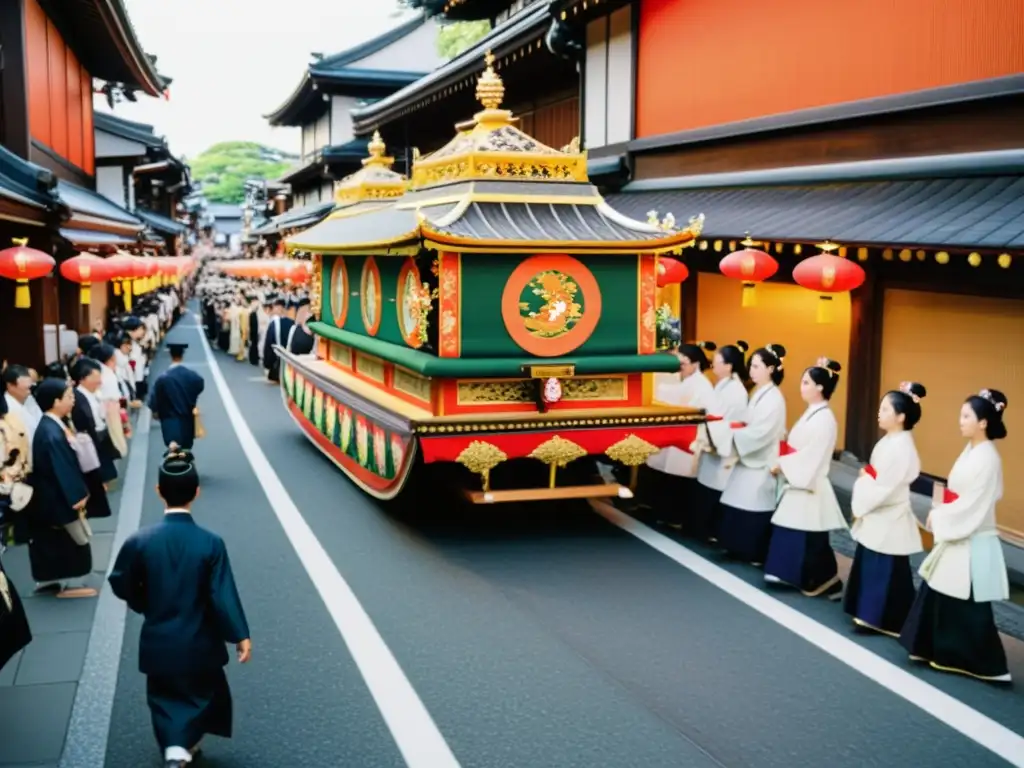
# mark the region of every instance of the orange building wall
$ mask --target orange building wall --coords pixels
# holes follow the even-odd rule
[[[94,173],[94,149],[92,99],[92,78],[65,43],[36,0],[26,0],[26,37],[29,102],[29,121],[32,138],[48,147],[62,157],[89,174]]]
[[[807,407],[800,397],[799,382],[804,370],[822,356],[827,356],[840,363],[845,370],[830,403],[839,425],[837,449],[844,448],[847,402],[846,373],[849,358],[850,314],[850,294],[834,294],[834,323],[822,324],[816,322],[818,294],[792,284],[770,283],[757,285],[757,306],[741,308],[742,285],[739,281],[712,273],[699,273],[697,290],[697,338],[725,346],[741,339],[749,343],[751,352],[772,342],[786,346],[787,354],[784,362],[785,378],[780,388],[785,397],[787,408],[787,429],[793,425]]]
[[[1018,0],[742,0],[641,0],[637,97],[637,137],[647,137],[803,109],[1016,74],[1024,72],[1024,2]]]

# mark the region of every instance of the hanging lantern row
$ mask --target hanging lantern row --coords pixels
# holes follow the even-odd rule
[[[237,259],[220,262],[218,266],[222,272],[233,277],[253,279],[270,279],[287,283],[303,284],[309,281],[312,270],[312,263],[308,261],[295,259]]]
[[[27,247],[28,238],[13,238],[14,246],[0,251],[0,276],[16,280],[15,308],[28,309],[31,305],[29,280],[46,277],[51,273],[56,263],[55,259],[47,253]]]
[[[671,285],[680,284],[686,280],[689,275],[689,271],[685,264],[675,259],[667,257],[659,257],[657,261],[657,287],[661,288]]]

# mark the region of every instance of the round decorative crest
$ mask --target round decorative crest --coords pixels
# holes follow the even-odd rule
[[[422,280],[414,259],[409,258],[404,263],[399,273],[397,283],[397,292],[398,300],[396,304],[399,327],[405,342],[413,348],[420,348],[423,343],[421,330],[423,297]]]
[[[344,327],[347,317],[349,302],[349,282],[344,257],[338,255],[335,259],[331,275],[330,293],[331,309],[334,325],[339,328]]]
[[[542,254],[525,259],[510,275],[502,296],[502,314],[505,327],[512,339],[526,352],[541,357],[554,357],[568,354],[585,343],[595,330],[601,314],[601,293],[596,279],[583,263],[570,256],[558,254]]]
[[[373,257],[367,257],[362,270],[361,281],[361,304],[362,318],[367,334],[374,337],[379,329],[382,311],[381,280],[379,269]]]

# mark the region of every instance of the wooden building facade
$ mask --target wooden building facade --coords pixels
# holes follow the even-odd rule
[[[554,12],[586,29],[584,140],[592,162],[619,169],[605,190],[611,204],[633,216],[671,213],[680,221],[705,213],[704,240],[683,257],[692,273],[680,288],[684,336],[730,343],[740,337],[755,346],[774,341],[787,345],[791,375],[784,384],[790,422],[803,410],[795,372],[825,354],[843,363],[844,377],[833,403],[842,427],[839,447],[865,460],[877,438],[876,413],[880,396],[906,379],[928,386],[923,419],[915,431],[925,473],[944,478],[963,446],[956,423],[963,398],[985,387],[1000,388],[1011,402],[1005,416],[1010,437],[998,445],[1008,470],[1024,460],[1024,424],[1012,404],[1024,404],[1024,365],[1010,353],[1024,335],[1024,4],[1011,0],[966,4],[957,0],[839,0],[826,4],[795,0],[757,5],[738,0],[636,0],[632,2],[566,0]],[[825,239],[842,246],[841,255],[856,260],[868,275],[863,287],[835,297],[835,322],[816,323],[817,294],[794,284],[791,270]],[[779,261],[778,275],[758,289],[758,306],[741,308],[741,284],[718,273],[718,262],[748,233]],[[1024,475],[1007,470],[999,521],[1008,540],[1024,537]],[[833,51],[861,49],[863,20],[874,19],[870,57],[815,53],[823,39]],[[762,43],[787,39],[813,40],[816,47],[774,44],[768,56]],[[628,133],[621,114],[631,115]]]
[[[0,136],[5,151],[0,159],[0,196],[15,206],[0,201],[0,246],[7,247],[14,237],[28,237],[28,245],[53,255],[58,262],[86,249],[101,251],[125,243],[137,244],[146,226],[139,218],[94,193],[96,163],[93,100],[93,81],[100,80],[117,89],[158,96],[167,83],[156,71],[154,61],[140,48],[121,0],[8,0],[0,17],[0,44],[4,53],[0,89],[3,119]],[[76,287],[59,279],[56,270],[50,277],[31,281],[31,309],[14,309],[14,282],[0,278],[0,357],[38,367],[56,357],[56,339],[61,325],[80,330],[85,322]]]

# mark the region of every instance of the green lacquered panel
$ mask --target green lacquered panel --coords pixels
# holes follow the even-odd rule
[[[502,294],[512,271],[528,257],[505,254],[463,254],[461,275],[462,321],[461,354],[466,357],[521,357],[525,352],[510,338],[503,321],[501,311]],[[572,255],[589,269],[598,283],[602,298],[601,318],[592,335],[572,354],[587,355],[635,354],[637,349],[638,297],[638,259],[628,256]]]
[[[322,307],[322,320],[334,327],[334,291],[331,281],[334,265],[338,259],[344,258],[349,282],[349,306],[343,329],[358,334],[367,335],[363,320],[361,304],[362,272],[367,257],[363,256],[324,258],[322,289],[323,294]],[[382,307],[380,325],[375,337],[392,343],[404,344],[399,325],[397,313],[397,285],[399,273],[406,259],[402,257],[382,257],[374,259],[380,274]]]
[[[646,355],[628,354],[580,355],[552,358],[539,358],[526,356],[510,357],[442,358],[401,345],[336,328],[326,323],[316,322],[309,325],[317,335],[397,364],[421,375],[442,378],[522,377],[522,365],[574,365],[578,375],[615,373],[662,372],[677,372],[679,367],[678,359],[670,353]]]

